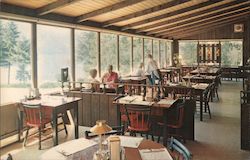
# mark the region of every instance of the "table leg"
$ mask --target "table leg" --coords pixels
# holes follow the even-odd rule
[[[73,106],[75,106],[74,109],[74,121],[75,135],[75,139],[78,139],[79,137],[79,124],[78,109],[78,102],[75,102],[77,103]]]
[[[54,107],[52,115],[53,114],[52,116],[53,118],[53,140],[54,146],[58,145],[58,128],[57,127],[58,123],[57,120],[58,122],[57,115],[57,111]]]
[[[167,146],[167,140],[168,136],[167,131],[167,111],[168,110],[164,109],[163,118],[164,125],[163,126],[163,145],[166,146]]]
[[[200,96],[200,121],[203,121],[203,94],[201,91]]]

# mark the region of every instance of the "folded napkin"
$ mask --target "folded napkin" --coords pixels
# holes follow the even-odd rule
[[[83,150],[87,148],[92,146],[97,145],[97,143],[91,140],[88,140],[84,138],[80,138],[82,139],[78,139],[66,142],[62,144],[55,147],[55,150],[59,153],[63,154],[64,156],[68,156],[75,153]]]
[[[121,146],[124,147],[134,148],[138,148],[138,147],[143,139],[144,138],[137,137],[123,136],[119,136],[121,142]]]
[[[162,148],[158,149],[147,149],[139,150],[140,155],[142,159],[143,160],[173,160],[166,148]]]

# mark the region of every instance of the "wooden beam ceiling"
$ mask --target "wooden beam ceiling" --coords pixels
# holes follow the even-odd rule
[[[160,20],[165,19],[172,16],[176,16],[176,15],[191,11],[197,9],[202,9],[200,8],[205,7],[211,5],[215,3],[222,2],[219,0],[211,0],[213,1],[209,1],[205,2],[195,5],[182,9],[172,12],[164,14],[154,17],[144,20],[136,22],[126,25],[123,27],[122,28],[123,32],[124,30],[133,29],[131,28],[135,27],[149,23]]]
[[[121,2],[120,2],[113,5],[108,6],[101,9],[97,10],[81,15],[76,18],[76,21],[79,23],[83,21],[85,21],[91,18],[92,17],[93,17],[103,14],[117,10],[122,9],[122,8],[130,6],[138,3],[143,1],[145,0],[126,0]]]
[[[162,35],[162,33],[167,33],[165,32],[170,31],[176,29],[181,28],[195,24],[211,21],[209,20],[216,20],[221,19],[222,21],[222,18],[228,16],[236,14],[242,11],[249,11],[250,7],[249,5],[244,6],[246,7],[237,7],[236,10],[232,9],[230,10],[224,11],[207,16],[198,18],[195,19],[187,22],[181,23],[166,27],[163,27],[149,32],[148,31],[146,35],[150,35],[155,34],[157,36]]]
[[[142,16],[144,16],[148,14],[152,14],[153,12],[157,12],[168,8],[173,7],[177,5],[179,5],[190,1],[192,0],[174,0],[169,2],[168,2],[151,8],[140,11],[133,13],[120,17],[104,22],[104,23],[103,27],[106,27],[116,23],[124,21],[135,18]]]
[[[200,11],[196,13],[188,14],[188,15],[173,19],[168,20],[161,22],[150,25],[137,29],[136,33],[138,33],[150,31],[154,30],[155,28],[159,28],[161,27],[173,25],[178,23],[183,22],[194,19],[200,17],[215,13],[229,9],[238,7],[243,5],[250,4],[250,1],[248,0],[242,0],[239,2],[240,1],[235,1],[231,2],[218,6],[204,10]]]
[[[242,16],[249,14],[249,11],[245,12],[243,12],[238,14],[225,17],[220,19],[216,19],[211,21],[209,21],[205,23],[198,23],[194,25],[191,25],[186,27],[180,28],[176,30],[174,30],[167,32],[163,33],[160,35],[157,36],[167,35],[165,34],[170,35],[175,35],[185,31],[186,30],[194,29],[196,28],[201,29],[199,28],[207,25],[214,24],[216,25],[217,23],[218,25],[224,22],[225,21],[233,19],[236,19]]]
[[[176,39],[180,39],[191,36],[195,35],[209,31],[225,26],[235,23],[239,23],[243,21],[244,21],[243,17],[242,19],[230,20],[220,25],[212,25],[202,28],[202,30],[189,30],[192,32],[182,34],[180,35],[175,36]]]
[[[47,5],[37,9],[37,11],[36,9],[38,15],[43,15],[53,12],[53,11],[62,7],[64,7],[71,4],[82,0],[59,0],[51,3],[50,3]]]
[[[236,15],[233,17],[226,17],[228,18],[222,21],[218,21],[220,22],[215,23],[215,21],[211,21],[206,23],[204,23],[183,29],[175,30],[177,31],[165,33],[165,35],[160,36],[163,38],[170,37],[168,36],[176,37],[184,34],[196,32],[194,31],[203,31],[203,29],[207,29],[208,27],[208,29],[215,26],[219,25],[226,24],[232,21],[236,21],[243,18],[247,16],[249,16],[249,12],[250,14],[249,10],[248,12],[244,12],[240,14]]]

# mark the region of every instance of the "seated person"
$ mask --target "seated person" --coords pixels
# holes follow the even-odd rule
[[[133,72],[131,76],[142,77],[144,76],[144,64],[142,63],[140,63],[139,68]]]
[[[112,84],[113,83],[118,83],[118,74],[115,72],[113,72],[113,67],[114,66],[110,65],[108,67],[108,72],[104,74],[103,78],[102,76],[102,81],[103,83],[107,83],[109,88],[116,88],[116,85]]]
[[[100,83],[96,78],[97,74],[97,70],[95,69],[91,69],[89,73],[90,73],[90,78],[91,76],[90,82],[92,86],[93,91],[98,92],[100,91],[100,84],[98,83]]]

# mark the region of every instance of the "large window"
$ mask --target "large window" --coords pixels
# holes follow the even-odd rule
[[[147,59],[147,54],[152,54],[152,40],[148,39],[144,39],[144,60],[146,63]]]
[[[179,41],[179,60],[182,65],[189,65],[191,66],[197,63],[197,41]]]
[[[141,38],[134,37],[133,40],[133,70],[136,70],[134,69],[139,68],[140,63],[144,62],[143,61],[143,39]]]
[[[166,42],[165,50],[166,52],[166,57],[167,55],[166,60],[167,58],[166,62],[166,66],[172,66],[172,42]]]
[[[0,104],[4,104],[18,101],[28,95],[29,89],[27,89],[31,87],[31,60],[30,55],[31,33],[31,24],[13,21],[5,20],[0,19],[0,80],[1,84],[0,88],[1,92]]]
[[[113,65],[113,70],[117,70],[117,61],[118,57],[117,50],[117,35],[113,34],[103,33],[101,33],[101,67],[101,74],[104,75],[107,71],[108,65]]]
[[[75,66],[76,74],[76,80],[78,81],[85,80],[89,78],[89,73],[90,69],[97,69],[98,71],[98,47],[97,36],[97,32],[93,32],[87,31],[76,30],[75,35],[75,50],[76,54],[75,56],[75,60],[76,68]]]
[[[43,25],[38,25],[37,28],[37,32],[38,54],[38,83],[41,93],[46,93],[54,91],[59,91],[60,89],[61,83],[59,82],[61,78],[61,68],[65,68],[68,67],[70,72],[71,70],[71,50],[70,33],[70,29]]]
[[[159,51],[160,55],[160,63],[159,67],[162,68],[163,68],[167,65],[166,64],[167,59],[166,54],[165,41],[160,41],[160,51],[159,49],[160,53]]]
[[[243,54],[242,45],[242,40],[231,40],[229,41],[221,41],[221,46],[222,50],[221,54],[221,64],[224,66],[238,66],[242,65],[242,58]]]
[[[121,75],[129,75],[127,74],[131,72],[131,60],[132,56],[131,49],[132,45],[131,43],[132,41],[131,37],[123,36],[119,36],[119,71]]]
[[[157,40],[153,40],[153,57],[155,61],[159,64],[159,41]]]

